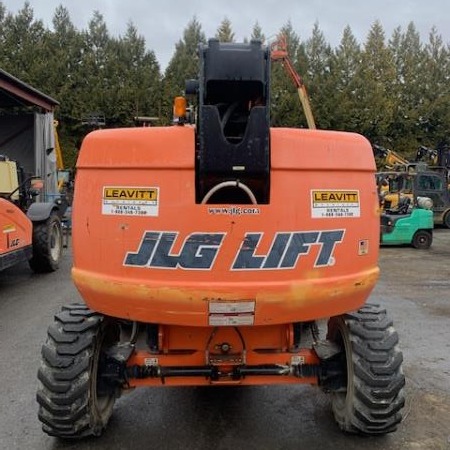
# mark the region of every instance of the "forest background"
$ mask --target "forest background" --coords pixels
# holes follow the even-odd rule
[[[51,30],[36,16],[28,2],[15,14],[8,12],[0,0],[0,68],[57,100],[60,104],[54,114],[60,125],[58,130],[66,168],[74,167],[81,140],[93,127],[86,118],[99,115],[105,118],[105,127],[136,126],[136,116],[156,117],[158,126],[171,123],[173,97],[183,94],[186,79],[198,78],[198,45],[214,36],[224,43],[235,41],[232,23],[225,17],[217,28],[216,35],[205,36],[200,22],[194,16],[187,23],[166,67],[162,68],[152,49],[147,48],[146,41],[132,22],[123,36],[112,36],[100,11],[94,12],[86,29],[77,29],[73,24],[67,9],[60,5],[54,12]],[[436,28],[431,29],[426,41],[422,41],[413,21],[404,29],[398,26],[388,38],[380,22],[373,22],[363,43],[358,42],[349,26],[344,29],[339,45],[333,48],[326,40],[319,24],[315,24],[310,35],[305,37],[289,20],[278,32],[286,36],[290,58],[306,84],[317,128],[351,131],[362,134],[372,143],[391,149],[412,161],[419,146],[434,148],[450,143],[450,44],[444,41]],[[271,126],[306,127],[306,121],[294,86],[280,65],[275,62],[272,66],[271,97]],[[248,40],[259,39],[267,43],[267,38],[257,21],[249,26]]]

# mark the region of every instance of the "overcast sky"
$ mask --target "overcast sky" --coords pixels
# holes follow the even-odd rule
[[[358,41],[363,43],[372,24],[378,19],[382,25],[388,38],[396,27],[401,26],[404,30],[412,20],[421,36],[422,42],[427,41],[430,30],[434,25],[443,38],[445,43],[450,43],[450,0],[292,0],[162,0],[29,0],[36,19],[42,19],[47,27],[52,28],[52,18],[58,5],[62,4],[68,9],[72,21],[79,30],[85,29],[95,10],[102,14],[110,32],[116,36],[124,34],[128,23],[132,22],[146,41],[147,48],[153,50],[163,69],[165,68],[174,51],[175,43],[182,38],[183,31],[194,16],[198,19],[207,38],[213,37],[222,20],[226,17],[231,21],[236,41],[250,36],[254,23],[258,22],[267,38],[276,35],[280,28],[290,20],[296,33],[303,39],[310,37],[314,22],[318,23],[328,42],[334,47],[338,45],[344,28],[349,25]],[[25,0],[0,0],[9,12],[15,13],[24,6]]]

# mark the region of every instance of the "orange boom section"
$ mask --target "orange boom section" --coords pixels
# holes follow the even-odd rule
[[[373,154],[369,143],[361,135],[339,132],[279,128],[270,130],[271,156],[270,199],[268,204],[196,204],[195,179],[195,128],[174,126],[166,128],[140,128],[95,131],[85,138],[78,160],[75,198],[73,208],[74,282],[90,308],[105,314],[137,321],[184,326],[271,325],[311,320],[336,315],[360,307],[366,300],[378,277],[379,225]]]

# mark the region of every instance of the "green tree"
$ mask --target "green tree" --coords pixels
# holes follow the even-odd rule
[[[181,38],[175,46],[175,51],[166,69],[164,79],[164,87],[163,116],[168,120],[172,118],[172,102],[174,97],[184,93],[186,79],[197,79],[199,74],[199,62],[198,49],[200,44],[206,44],[206,38],[198,21],[195,16],[188,24],[183,33],[183,40]]]
[[[332,89],[328,92],[332,100],[333,106],[329,120],[331,129],[353,131],[358,131],[353,118],[357,116],[356,111],[358,107],[357,101],[355,97],[355,77],[359,66],[361,62],[361,48],[353,34],[350,26],[346,26],[343,33],[339,46],[335,49],[331,58],[330,67],[331,85]]]
[[[388,135],[395,144],[395,151],[403,153],[409,159],[413,158],[418,144],[420,130],[418,126],[422,101],[422,86],[424,82],[425,60],[425,53],[418,33],[413,23],[409,23],[406,32],[402,32],[400,28],[395,29],[389,44],[392,51],[396,68],[396,73],[394,115]]]
[[[334,110],[334,91],[333,80],[331,74],[331,62],[332,52],[331,47],[326,41],[322,31],[321,31],[317,22],[314,25],[311,38],[306,41],[305,49],[306,53],[306,59],[308,63],[308,71],[304,78],[307,86],[312,110],[315,117],[316,126],[320,128],[330,128],[331,123]]]
[[[306,127],[306,122],[295,85],[281,62],[273,62],[271,72],[272,76],[271,89],[271,120],[273,126],[279,126]],[[288,56],[295,70],[301,75],[303,73],[300,68],[300,58],[304,53],[304,49],[300,42],[300,38],[294,30],[291,22],[289,21],[280,29],[279,36],[283,36],[286,40]],[[303,63],[304,65],[304,58],[302,58]]]
[[[395,65],[391,49],[386,46],[384,29],[377,20],[371,27],[361,55],[361,63],[355,74],[355,97],[358,107],[352,120],[352,127],[364,135],[374,143],[384,144],[388,137],[394,115],[395,105]]]
[[[135,116],[159,116],[161,99],[161,78],[159,66],[154,53],[146,50],[144,37],[138,35],[137,28],[129,22],[125,36],[113,42],[111,49],[111,60],[108,65],[112,84],[117,87],[111,95],[111,101],[117,106],[114,115],[114,121],[130,126]]]
[[[98,11],[94,11],[93,15],[88,24],[88,29],[82,32],[83,43],[82,44],[82,55],[80,63],[80,69],[85,73],[85,78],[80,84],[78,92],[81,101],[82,111],[77,111],[78,115],[82,117],[93,112],[102,112],[108,120],[114,115],[113,106],[109,100],[109,94],[113,92],[117,87],[112,85],[110,77],[108,73],[108,65],[110,53],[112,49],[112,41],[102,14]]]
[[[251,40],[260,40],[261,42],[265,42],[266,38],[259,23],[257,22],[256,21],[253,27],[251,36]]]
[[[69,102],[64,102],[65,104],[61,106],[61,114],[71,107],[70,102],[74,96],[70,95],[72,91],[83,77],[79,70],[79,62],[82,56],[81,47],[82,42],[78,31],[72,23],[68,10],[64,6],[59,6],[55,11],[53,18],[53,32],[48,37],[46,44],[49,64],[48,71],[49,88],[53,90],[52,94],[65,98],[69,97]]]
[[[428,142],[437,144],[443,141],[448,141],[450,133],[450,84],[449,80],[450,68],[450,46],[443,43],[442,38],[434,27],[430,33],[428,42],[425,46],[426,57],[423,71],[424,79],[421,89],[423,102],[420,106],[419,126],[424,140]]]
[[[183,94],[186,79],[198,77],[198,46],[206,41],[201,25],[195,17],[191,20],[177,44],[161,83],[160,67],[153,51],[147,49],[145,41],[131,22],[124,36],[112,37],[100,12],[95,12],[86,29],[80,31],[75,28],[65,7],[60,6],[55,10],[52,30],[46,28],[41,20],[36,20],[29,1],[15,14],[8,12],[0,0],[0,67],[59,101],[57,116],[60,122],[60,136],[65,152],[69,148],[74,161],[79,140],[89,130],[80,126],[81,119],[87,112],[102,111],[106,116],[108,126],[130,125],[135,115],[160,116],[163,124],[171,120],[173,96]],[[339,47],[332,49],[316,23],[307,42],[302,42],[289,21],[280,31],[286,36],[288,54],[294,68],[303,78],[311,98],[313,113],[319,127],[355,131],[365,135],[372,141],[390,147],[409,158],[415,153],[418,144],[435,146],[450,136],[450,48],[434,28],[430,31],[427,43],[422,43],[413,22],[404,30],[396,29],[386,45],[384,32],[379,22],[373,24],[362,47],[357,42],[349,27],[345,27]],[[272,63],[271,123],[276,126],[306,127],[306,123],[294,84],[280,63]],[[223,42],[235,41],[230,20],[224,18],[217,31],[217,37]],[[265,40],[257,21],[253,26],[251,38]]]
[[[44,26],[42,20],[35,20],[34,16],[34,12],[29,2],[25,2],[24,6],[15,16],[10,13],[5,14],[5,10],[2,9],[3,19],[1,23],[1,36],[2,54],[0,62],[2,68],[23,81],[29,83],[34,82],[40,84],[46,81],[45,72],[47,65],[45,47],[45,38],[48,32]]]
[[[219,27],[216,33],[215,37],[221,42],[234,42],[234,33],[232,30],[232,26],[230,21],[228,18],[224,18]]]
[[[48,34],[46,42],[47,64],[47,82],[44,91],[59,101],[60,105],[57,109],[55,115],[59,122],[58,129],[65,167],[72,167],[76,162],[78,143],[84,130],[80,130],[80,118],[76,116],[77,112],[82,110],[81,100],[78,94],[78,87],[84,80],[84,74],[80,69],[79,61],[81,60],[81,37],[79,32],[72,23],[68,10],[60,5],[55,11],[53,18],[53,32]]]

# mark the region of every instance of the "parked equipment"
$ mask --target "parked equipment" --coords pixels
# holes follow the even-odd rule
[[[407,168],[411,163],[405,158],[399,154],[391,150],[379,145],[374,144],[372,147],[375,158],[380,158],[383,162],[384,166],[389,170],[407,170]]]
[[[440,225],[450,228],[450,192],[448,188],[448,181],[446,172],[439,169],[433,170],[425,165],[422,167],[417,167],[417,170],[406,172],[379,172],[376,176],[381,203],[382,211],[395,209],[399,203],[403,198],[408,198],[412,201],[416,198],[421,197],[428,198],[432,201],[432,205],[434,223]],[[382,186],[386,186],[385,191]]]
[[[73,304],[63,308],[49,328],[38,376],[39,418],[46,433],[66,439],[101,434],[109,421],[115,400],[124,390],[145,386],[225,386],[300,383],[316,385],[329,394],[335,419],[344,431],[373,435],[394,431],[401,419],[404,381],[398,337],[383,307],[365,303],[378,278],[379,221],[374,159],[369,141],[357,134],[309,129],[269,128],[270,51],[258,41],[243,44],[212,41],[200,48],[200,82],[190,82],[188,92],[196,94],[195,124],[191,124],[183,98],[175,101],[176,124],[171,127],[146,127],[94,131],[85,138],[78,159],[74,198],[73,259],[72,277],[86,304]],[[328,320],[326,335],[319,335],[320,319]]]
[[[21,261],[29,260],[32,269],[37,272],[49,272],[57,269],[61,254],[61,220],[67,205],[64,196],[58,191],[57,178],[57,163],[62,163],[53,114],[58,102],[0,68],[0,234],[0,271]]]
[[[12,266],[22,261],[28,261],[33,271],[38,272],[49,272],[54,271],[58,268],[62,249],[62,236],[61,219],[67,206],[63,198],[59,197],[47,202],[35,202],[35,198],[40,195],[43,183],[42,179],[31,176],[26,176],[22,168],[18,167],[16,162],[3,155],[0,155],[0,228],[2,232],[0,243],[0,271]]]
[[[403,197],[398,206],[393,210],[389,210],[381,215],[381,245],[401,245],[406,244],[411,245],[417,249],[428,249],[432,245],[434,221],[433,220],[432,203],[426,199],[419,198],[419,203],[415,206],[411,206],[411,199],[408,197]],[[425,209],[419,206],[421,204],[425,205],[428,204],[428,208]]]

